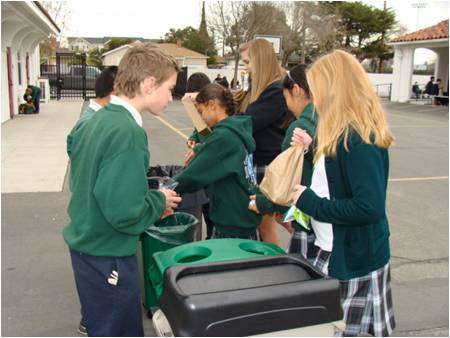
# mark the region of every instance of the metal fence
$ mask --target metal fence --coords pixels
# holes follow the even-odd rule
[[[56,53],[56,65],[41,65],[41,76],[48,78],[50,87],[50,98],[59,100],[65,98],[78,99],[82,99],[86,100],[95,97],[95,82],[98,76],[104,68],[104,66],[91,66],[86,64],[86,54],[70,53]]]
[[[388,84],[379,84],[375,85],[376,94],[377,94],[379,98],[387,100],[391,100],[392,84],[390,83],[386,83]]]

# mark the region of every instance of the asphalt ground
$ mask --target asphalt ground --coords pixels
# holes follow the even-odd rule
[[[449,227],[448,206],[448,109],[393,103],[385,103],[390,126],[396,137],[396,145],[390,149],[390,180],[388,188],[388,213],[391,231],[391,250],[392,288],[397,326],[394,336],[449,336],[448,299],[448,231]],[[2,193],[1,286],[2,295],[1,336],[77,336],[76,328],[79,320],[79,307],[67,248],[61,236],[62,227],[69,221],[66,211],[69,195],[66,182],[62,192],[40,193]],[[174,101],[160,119],[145,113],[142,124],[148,133],[152,164],[181,164],[186,150],[185,139],[192,131],[191,123],[183,111],[179,101]],[[143,316],[146,335],[154,335],[150,321]],[[280,229],[283,245],[287,244],[288,234]],[[33,175],[33,167],[28,174]]]

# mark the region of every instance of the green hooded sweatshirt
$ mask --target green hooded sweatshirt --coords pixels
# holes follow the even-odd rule
[[[180,192],[192,192],[205,187],[210,198],[210,218],[214,222],[216,229],[222,233],[232,235],[247,235],[254,232],[261,220],[261,216],[248,210],[249,196],[255,193],[256,181],[252,170],[248,170],[251,159],[251,153],[256,149],[256,144],[252,136],[252,122],[250,116],[231,116],[219,122],[201,146],[196,148],[196,154],[192,161],[187,168],[174,177],[179,184],[176,190]]]
[[[149,156],[147,136],[143,128],[138,125],[128,110],[122,106],[110,103],[92,116],[88,123],[84,123],[78,128],[74,128],[68,138],[68,153],[71,163],[70,181],[72,194],[68,209],[70,222],[63,230],[64,239],[71,249],[94,256],[130,256],[136,253],[139,237],[147,227],[160,218],[165,208],[165,197],[161,192],[148,189],[146,175],[149,164]]]

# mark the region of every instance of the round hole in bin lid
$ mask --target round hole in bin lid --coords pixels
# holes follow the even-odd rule
[[[175,255],[174,260],[178,263],[191,263],[202,260],[208,257],[212,254],[211,250],[205,247],[193,247],[187,249],[180,252]]]
[[[263,256],[266,256],[274,253],[274,251],[267,247],[256,242],[245,242],[239,244],[239,248],[247,252],[252,253]]]

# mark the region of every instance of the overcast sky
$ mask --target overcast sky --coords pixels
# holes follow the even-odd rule
[[[201,1],[190,0],[180,1],[157,0],[153,1],[130,0],[117,2],[100,0],[82,1],[73,1],[66,1],[72,15],[68,24],[68,36],[102,37],[107,36],[128,36],[148,38],[161,38],[171,28],[183,28],[187,26],[199,27],[201,12]],[[409,32],[433,25],[449,17],[448,11],[449,1],[394,1],[387,1],[387,5],[395,11],[398,21],[407,27]],[[433,53],[422,50],[416,53],[415,63],[423,62],[431,57]],[[362,1],[362,2],[381,8],[383,8],[383,0]],[[416,9],[413,4],[422,4],[426,8]],[[206,11],[209,5],[207,0]]]

